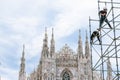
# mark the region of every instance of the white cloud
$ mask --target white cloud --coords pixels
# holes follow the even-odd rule
[[[22,17],[18,18],[9,18],[3,19],[8,26],[9,24],[9,29],[10,27],[12,31],[13,29],[13,32],[24,34],[27,34],[32,36],[32,35],[36,34],[36,26],[38,26],[39,20],[37,18],[31,17]]]
[[[8,67],[3,66],[1,67],[0,68],[0,72],[2,73],[1,76],[1,80],[17,80],[18,78],[18,71],[13,69],[8,68]]]
[[[70,0],[66,1],[60,0],[61,1],[56,1],[55,5],[56,11],[57,9],[61,11],[56,17],[54,25],[55,27],[55,32],[58,37],[56,38],[60,38],[64,36],[64,37],[69,35],[75,31],[79,28],[84,27],[88,27],[88,26],[87,24],[83,25],[83,24],[81,25],[82,22],[88,22],[88,18],[89,14],[83,14],[93,9],[93,7],[90,3],[92,3],[92,0],[89,4],[87,3],[86,2],[86,1],[89,2],[86,0],[84,1],[76,0],[74,1]]]

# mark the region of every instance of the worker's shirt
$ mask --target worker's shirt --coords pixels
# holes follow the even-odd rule
[[[102,9],[99,13],[100,15],[106,17],[107,11],[103,10]]]
[[[99,32],[98,31],[94,31],[93,34],[95,36],[99,36]]]

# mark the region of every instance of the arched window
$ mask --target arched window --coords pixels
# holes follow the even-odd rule
[[[63,76],[62,80],[70,80],[70,76],[66,71],[63,75]]]
[[[51,74],[51,80],[54,80],[54,74]]]
[[[84,80],[84,75],[81,75],[80,80]]]
[[[47,74],[45,72],[44,76],[44,80],[47,80]]]

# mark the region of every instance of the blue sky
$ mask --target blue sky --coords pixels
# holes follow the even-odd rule
[[[20,65],[20,60],[22,53],[22,48],[23,44],[25,44],[25,48],[26,68],[26,73],[28,74],[34,70],[37,66],[40,58],[41,53],[42,43],[44,37],[45,27],[47,27],[48,38],[50,43],[52,28],[54,28],[54,35],[56,46],[56,51],[60,49],[63,45],[67,43],[75,52],[77,48],[78,36],[78,32],[80,28],[84,45],[86,32],[85,34],[86,29],[88,32],[89,24],[89,15],[93,18],[98,18],[97,1],[95,0],[0,0],[0,49],[0,63],[1,61],[0,70],[0,75],[2,78],[2,80],[18,80],[18,76]],[[97,24],[92,28],[95,29],[98,24]]]

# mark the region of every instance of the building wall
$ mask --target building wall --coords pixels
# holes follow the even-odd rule
[[[91,58],[86,58],[85,56],[82,58],[78,59],[78,58],[77,54],[72,51],[66,44],[59,52],[55,53],[56,54],[55,58],[45,58],[43,59],[41,64],[39,64],[43,67],[41,69],[42,73],[41,71],[42,78],[39,80],[63,80],[63,76],[65,72],[69,74],[70,78],[70,80],[91,80],[91,76],[90,63],[89,59]],[[31,80],[35,79],[33,78],[29,79]],[[35,72],[39,73],[38,71]],[[35,75],[34,77],[36,77]]]

